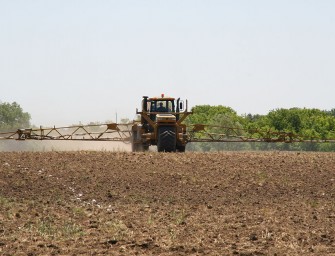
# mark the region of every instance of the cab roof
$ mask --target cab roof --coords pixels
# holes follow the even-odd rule
[[[151,97],[153,98],[148,98],[149,101],[160,101],[169,100],[174,101],[175,99],[176,98],[168,97]]]

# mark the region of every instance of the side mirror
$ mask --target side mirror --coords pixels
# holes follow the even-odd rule
[[[180,112],[184,111],[184,103],[185,102],[181,101],[179,103],[179,110]]]

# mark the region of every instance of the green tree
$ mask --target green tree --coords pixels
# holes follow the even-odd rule
[[[334,108],[329,111],[325,111],[326,114],[330,115],[335,117],[335,108]]]
[[[223,115],[231,117],[234,119],[238,118],[237,114],[232,108],[220,105],[216,106],[204,105],[198,105],[194,107],[190,110],[194,113],[193,114],[189,116],[186,122],[188,124],[210,124],[216,115]]]
[[[193,113],[186,121],[186,125],[199,124],[210,125],[206,130],[211,133],[221,134],[226,133],[228,136],[233,135],[237,135],[232,130],[228,131],[226,128],[215,127],[215,125],[225,127],[231,127],[235,128],[242,129],[244,124],[244,118],[238,115],[232,108],[220,105],[218,106],[202,105],[198,105],[192,108]],[[198,143],[189,145],[188,149],[191,150],[212,151],[215,150],[236,150],[240,146],[236,144],[226,143],[209,143]],[[237,130],[238,135],[242,134],[243,130]]]
[[[335,117],[332,113],[332,111],[323,111],[318,109],[296,108],[292,108],[290,109],[278,109],[270,111],[267,115],[262,116],[259,118],[251,118],[250,115],[247,119],[247,126],[250,128],[264,130],[286,132],[291,132],[297,135],[304,140],[318,140],[335,139]],[[335,145],[326,145],[311,143],[279,144],[274,144],[276,149],[285,150],[311,150],[315,151],[324,150],[330,151],[331,148],[335,149]],[[264,146],[260,144],[259,148],[264,148]]]
[[[31,117],[29,113],[23,111],[23,110],[19,104],[15,102],[11,103],[1,103],[0,106],[0,130],[3,131],[9,131],[15,129],[22,128],[26,128],[30,126],[30,121]]]

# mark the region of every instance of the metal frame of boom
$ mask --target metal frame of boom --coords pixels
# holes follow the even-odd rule
[[[110,141],[130,143],[132,131],[131,128],[134,123],[121,124],[112,123],[108,124],[101,124],[85,125],[45,128],[41,127],[39,128],[19,129],[13,132],[0,132],[0,140],[61,140],[68,141],[72,140],[79,141]],[[214,125],[195,124],[187,126],[186,139],[188,143],[197,142],[256,142],[279,143],[299,143],[303,142],[324,143],[335,143],[335,139],[329,138],[307,138],[291,132],[280,132],[268,130],[254,129],[245,129],[233,127],[218,126]],[[136,112],[145,118],[149,113],[147,112]],[[185,114],[185,118],[189,113],[182,112],[179,114]],[[147,117],[147,122],[151,121],[149,117]],[[184,118],[183,117],[178,121],[182,122]]]
[[[121,124],[111,123],[109,124],[86,125],[70,126],[63,127],[43,128],[43,127],[32,129],[19,129],[15,132],[4,132],[0,133],[0,139],[33,140],[66,140],[89,141],[119,141],[126,142],[130,141],[131,131],[128,124]]]

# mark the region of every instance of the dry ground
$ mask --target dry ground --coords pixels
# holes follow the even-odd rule
[[[194,153],[176,154],[109,152],[18,152],[14,153],[0,153],[0,255],[7,255],[281,255],[335,255],[335,153],[287,153],[283,152],[257,153]]]

